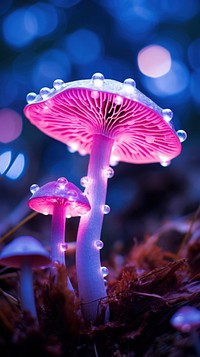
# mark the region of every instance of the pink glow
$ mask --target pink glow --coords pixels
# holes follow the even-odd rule
[[[87,176],[90,182],[86,186],[86,190],[91,207],[90,211],[81,217],[77,235],[76,254],[76,263],[79,294],[85,318],[90,322],[96,320],[99,314],[105,313],[105,321],[109,320],[109,307],[104,304],[104,312],[99,302],[106,296],[106,289],[101,271],[100,251],[95,248],[95,242],[100,240],[103,218],[106,212],[101,208],[105,207],[108,175],[102,175],[103,171],[109,167],[111,159],[132,163],[146,163],[161,162],[163,157],[169,160],[177,156],[181,151],[180,141],[176,133],[164,118],[163,110],[136,89],[134,80],[130,79],[125,80],[124,84],[110,80],[104,80],[103,74],[97,73],[92,76],[92,81],[78,81],[68,85],[68,88],[56,93],[52,92],[47,100],[40,95],[33,99],[33,103],[27,105],[24,110],[26,117],[43,132],[49,136],[66,144],[80,153],[90,154]]]
[[[118,161],[122,161],[132,163],[146,163],[161,162],[160,157],[165,156],[170,160],[180,154],[181,150],[181,144],[175,132],[156,111],[141,103],[121,96],[124,100],[119,103],[119,95],[107,92],[99,91],[99,96],[93,96],[93,90],[82,88],[70,88],[58,94],[48,100],[27,105],[24,111],[27,118],[44,133],[72,147],[76,147],[79,152],[90,153],[94,133],[114,139],[114,144],[112,152],[112,157],[117,157]],[[48,104],[50,110],[45,110]]]
[[[54,263],[57,262],[61,264],[65,264],[65,252],[67,245],[65,242],[65,230],[66,218],[73,216],[79,216],[87,213],[91,208],[87,198],[77,186],[70,182],[66,178],[62,177],[56,181],[52,181],[40,187],[37,184],[33,184],[30,189],[32,195],[28,202],[29,207],[39,213],[48,214],[52,215],[52,222],[51,253],[51,258]],[[68,287],[73,290],[71,283],[69,279],[67,279]]]
[[[86,213],[90,210],[90,206],[88,200],[79,188],[69,181],[65,184],[60,183],[57,181],[53,181],[46,184],[41,187],[33,194],[28,203],[30,208],[40,213],[53,215],[55,206],[58,205],[63,206],[65,217],[68,216],[74,217],[79,216]]]
[[[167,73],[170,70],[171,66],[171,56],[168,50],[161,46],[156,45],[152,45],[144,48],[139,52],[138,57],[138,65],[141,72],[147,76],[155,78],[160,77]]]
[[[107,186],[108,175],[102,175],[102,171],[109,166],[111,152],[114,140],[101,135],[95,135],[93,142],[89,161],[87,177],[90,177],[90,183],[87,187],[88,196],[91,206],[91,210],[85,215],[81,217],[77,235],[76,256],[76,263],[79,291],[79,295],[83,302],[91,303],[83,305],[83,310],[85,315],[88,320],[96,320],[97,315],[101,313],[101,308],[98,299],[106,296],[106,290],[102,274],[98,274],[101,269],[101,264],[99,251],[96,247],[95,242],[101,239],[100,237],[104,213],[102,209],[105,205]],[[106,308],[105,316],[105,320],[108,320],[109,316],[109,310]]]
[[[6,108],[0,110],[0,142],[4,143],[8,143],[14,140],[21,134],[22,128],[22,119],[20,115],[16,112],[13,110]]]

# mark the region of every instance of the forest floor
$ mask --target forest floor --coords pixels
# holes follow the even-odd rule
[[[21,311],[18,295],[19,281],[19,270],[0,268],[0,355],[4,357],[30,357],[34,356],[51,357],[156,357],[166,356],[170,357],[197,356],[194,341],[189,333],[182,333],[178,331],[171,325],[170,320],[174,313],[182,306],[193,306],[200,310],[200,211],[191,214],[191,219],[174,224],[168,224],[152,236],[145,237],[143,242],[139,243],[135,242],[130,252],[125,256],[120,250],[120,244],[114,247],[112,255],[105,263],[109,270],[107,291],[108,297],[100,302],[103,307],[109,304],[110,310],[110,322],[103,324],[100,316],[97,325],[86,325],[81,312],[81,304],[66,287],[66,267],[60,266],[57,270],[57,279],[50,275],[49,269],[34,271],[34,289],[39,322],[39,327],[27,312]],[[72,265],[68,273],[76,291],[77,289],[75,267]],[[173,242],[168,250],[162,247],[161,240],[171,241],[173,235]]]

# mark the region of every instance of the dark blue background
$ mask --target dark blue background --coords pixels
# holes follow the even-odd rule
[[[88,158],[75,153],[69,153],[66,146],[46,136],[28,122],[23,113],[23,109],[26,104],[26,94],[33,91],[37,93],[44,86],[52,87],[53,79],[62,78],[65,82],[90,78],[94,72],[102,72],[106,78],[122,81],[129,77],[136,79],[137,88],[152,99],[163,108],[169,108],[173,110],[176,128],[187,130],[188,138],[183,145],[183,150],[180,156],[172,161],[171,167],[163,168],[159,164],[145,165],[134,165],[121,163],[115,167],[115,176],[109,182],[107,202],[111,207],[111,213],[105,217],[103,233],[105,243],[123,240],[130,245],[134,237],[141,238],[146,234],[151,234],[165,222],[189,215],[198,208],[200,197],[200,94],[200,4],[198,0],[172,0],[151,0],[115,0],[111,1],[103,0],[54,0],[37,2],[4,0],[0,4],[1,29],[0,80],[0,109],[10,108],[20,114],[23,121],[23,131],[18,138],[8,143],[0,143],[0,156],[7,151],[11,152],[9,167],[0,175],[0,236],[30,212],[27,201],[30,196],[29,188],[32,183],[43,183],[65,176],[80,187],[80,177],[86,175]],[[138,54],[143,48],[152,44],[163,46],[170,52],[172,60],[172,71],[162,77],[160,82],[141,73],[137,63]],[[38,216],[17,231],[14,235],[31,234],[48,239],[50,232],[50,217]],[[6,174],[20,152],[25,156],[25,166],[19,178],[12,179]],[[74,241],[78,222],[75,218],[69,222],[68,239]],[[0,124],[3,119],[0,111]]]

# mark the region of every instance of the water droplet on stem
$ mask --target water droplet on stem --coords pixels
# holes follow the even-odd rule
[[[87,187],[89,182],[89,177],[88,176],[84,176],[80,179],[80,183],[82,187]]]
[[[113,168],[109,166],[109,167],[106,168],[106,174],[107,178],[112,178],[114,176],[114,172]]]
[[[103,241],[99,240],[98,239],[95,243],[96,248],[100,250],[101,249],[102,249],[104,245]]]
[[[160,165],[163,167],[167,167],[171,164],[171,160],[166,160],[168,161],[164,161],[160,162]]]
[[[105,277],[109,274],[109,271],[107,267],[103,266],[101,268],[101,272],[104,278]]]
[[[108,214],[110,211],[110,206],[108,205],[104,205],[103,213],[106,214]]]
[[[66,243],[62,243],[58,246],[60,246],[60,250],[64,252],[68,249],[68,244]]]

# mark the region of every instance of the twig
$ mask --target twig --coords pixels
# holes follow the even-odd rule
[[[5,234],[4,234],[0,240],[0,244],[1,243],[4,241],[17,230],[23,225],[38,214],[37,212],[33,212],[23,219],[16,225]]]
[[[164,301],[166,300],[161,296],[156,294],[152,294],[140,292],[133,292],[133,294],[144,296],[152,297],[160,299]]]
[[[12,273],[8,273],[0,275],[0,280],[3,280],[9,278],[15,277],[17,274],[16,272],[10,272]]]
[[[189,229],[186,233],[182,242],[178,251],[176,255],[176,259],[178,259],[180,256],[182,250],[190,238],[192,233],[192,230],[196,220],[197,220],[197,218],[200,212],[200,206],[199,206],[194,215],[192,218],[189,228]]]
[[[18,305],[18,299],[17,299],[11,295],[7,293],[0,288],[0,292],[10,301],[14,303],[16,305]]]

